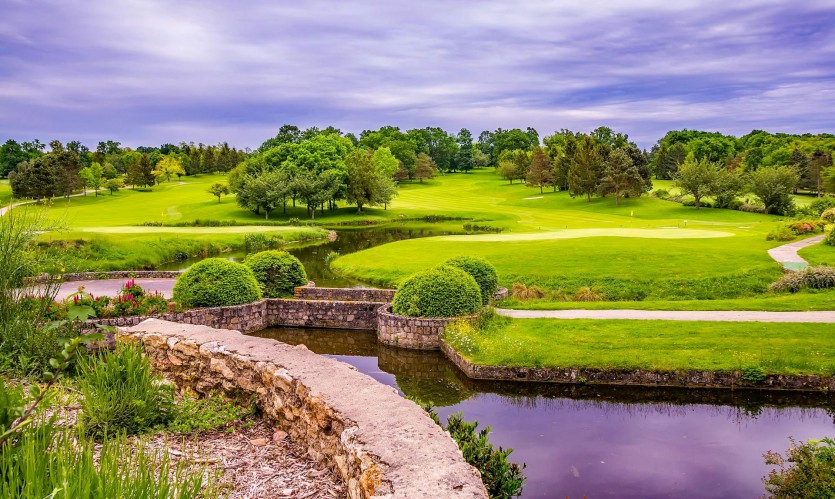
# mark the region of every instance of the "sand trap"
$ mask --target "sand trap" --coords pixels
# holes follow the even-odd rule
[[[523,198],[523,200],[531,200],[542,199],[545,197],[541,196],[537,196],[535,197],[531,197]]]
[[[598,228],[591,229],[571,229],[558,231],[534,233],[526,233],[471,235],[440,236],[433,239],[448,241],[491,242],[510,242],[567,239],[590,237],[617,237],[663,239],[697,239],[731,237],[732,233],[720,231],[669,228],[664,229]]]

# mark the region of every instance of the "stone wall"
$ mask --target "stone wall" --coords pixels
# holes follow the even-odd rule
[[[388,303],[392,302],[395,290],[387,289],[363,288],[324,288],[308,286],[295,287],[295,297],[300,299],[319,300],[354,301],[377,302]]]
[[[440,346],[440,339],[448,323],[458,320],[473,320],[477,318],[478,314],[470,316],[447,318],[417,318],[392,314],[390,305],[384,305],[377,311],[377,329],[378,339],[382,344],[403,348],[427,350],[438,350]]]
[[[494,303],[508,298],[509,294],[509,290],[507,288],[499,286],[497,290],[492,296],[491,299]]]
[[[306,450],[310,457],[333,467],[346,483],[350,499],[362,499],[376,497],[417,499],[421,498],[486,499],[487,495],[477,471],[465,462],[456,443],[415,404],[401,397],[392,389],[375,381],[346,364],[314,354],[302,346],[293,347],[273,340],[242,335],[238,332],[162,321],[151,319],[131,328],[120,330],[119,340],[142,344],[157,370],[161,371],[183,388],[206,394],[218,389],[241,395],[253,394],[265,417],[272,419]]]
[[[91,320],[87,322],[120,327],[136,325],[149,318],[153,318],[186,324],[202,325],[222,329],[230,329],[251,332],[274,326],[292,326],[367,330],[377,328],[377,310],[384,304],[375,302],[325,301],[280,299],[265,299],[260,301],[236,306],[190,309],[180,312],[162,314],[155,316],[132,316]]]
[[[94,272],[68,273],[60,275],[60,280],[64,282],[115,279],[148,278],[158,278],[162,279],[171,278],[176,279],[182,273],[179,271],[112,271],[110,272]],[[52,277],[47,274],[43,274],[35,277],[27,278],[28,282],[39,283],[48,282]]]

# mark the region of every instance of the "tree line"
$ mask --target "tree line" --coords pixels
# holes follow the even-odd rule
[[[167,144],[157,147],[139,147],[134,150],[114,141],[101,141],[95,150],[91,150],[76,140],[65,144],[55,140],[49,143],[50,151],[46,151],[46,145],[37,140],[20,143],[10,139],[0,146],[0,175],[8,177],[15,197],[40,199],[56,196],[68,196],[74,192],[88,188],[94,190],[97,196],[100,189],[109,189],[111,193],[125,185],[136,187],[150,187],[163,180],[170,180],[174,176],[230,171],[247,156],[248,152],[231,147],[226,143],[211,145],[184,143],[177,145]]]

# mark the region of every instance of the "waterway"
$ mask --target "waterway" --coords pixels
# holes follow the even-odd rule
[[[800,441],[832,435],[835,430],[833,399],[824,394],[769,391],[603,387],[569,385],[473,381],[462,375],[441,353],[397,349],[378,344],[374,332],[286,328],[274,328],[255,334],[291,344],[304,344],[314,352],[346,362],[380,382],[396,388],[401,394],[433,402],[443,420],[455,411],[492,428],[491,441],[500,446],[513,448],[511,460],[526,464],[524,498],[729,498],[758,497],[765,493],[761,478],[769,472],[762,455],[769,450],[786,450],[791,436]]]

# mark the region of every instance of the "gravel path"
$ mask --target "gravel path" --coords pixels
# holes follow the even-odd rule
[[[817,236],[796,241],[770,249],[768,253],[774,260],[782,264],[786,268],[792,270],[800,270],[808,266],[808,262],[799,255],[797,251],[821,242],[826,235],[822,234]]]
[[[663,311],[641,310],[520,310],[496,309],[497,313],[509,317],[522,319],[539,318],[570,319],[618,319],[651,320],[702,321],[739,322],[794,322],[817,323],[835,323],[835,311],[789,312],[741,311]]]

